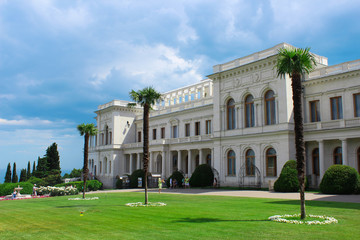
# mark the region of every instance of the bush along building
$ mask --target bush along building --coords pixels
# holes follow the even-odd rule
[[[275,69],[277,53],[280,48],[293,46],[283,43],[268,49],[225,63],[213,66],[213,72],[206,79],[195,84],[163,93],[162,101],[158,102],[150,113],[149,130],[150,152],[149,173],[167,178],[177,169],[189,177],[199,164],[208,164],[212,167],[219,184],[223,186],[268,187],[277,179],[284,164],[291,159],[295,159],[295,149],[291,79],[278,77]],[[317,63],[316,70],[303,77],[303,102],[304,130],[306,150],[306,176],[310,186],[318,187],[326,169],[335,164],[348,165],[360,171],[360,59],[328,67],[328,58],[314,54]],[[142,159],[143,144],[142,127],[142,107],[128,108],[128,101],[114,100],[98,107],[96,115],[98,134],[90,139],[89,164],[90,176],[96,176],[107,187],[114,187],[117,178],[129,174],[143,166]]]

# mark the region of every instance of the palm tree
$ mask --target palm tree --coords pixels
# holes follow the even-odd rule
[[[301,207],[301,219],[306,218],[305,207],[305,146],[303,130],[302,100],[302,83],[301,85],[302,76],[306,73],[310,73],[316,65],[315,57],[309,52],[310,48],[300,49],[295,49],[281,48],[278,52],[276,68],[278,77],[285,78],[288,73],[292,81],[293,107],[294,119],[295,137],[296,159],[300,193]]]
[[[89,140],[89,136],[93,136],[97,134],[97,130],[94,124],[83,124],[85,123],[78,125],[77,128],[79,131],[81,136],[85,135],[84,136],[85,140],[84,147],[84,157],[83,176],[84,181],[83,194],[83,198],[85,198],[86,183],[88,174],[88,152]]]
[[[145,175],[144,183],[145,185],[145,204],[148,204],[147,178],[148,174],[149,151],[149,113],[152,106],[156,101],[161,100],[161,94],[152,87],[147,87],[143,89],[138,91],[137,92],[133,90],[129,93],[132,100],[139,104],[143,107],[143,164]],[[134,103],[130,103],[129,106],[134,106]]]

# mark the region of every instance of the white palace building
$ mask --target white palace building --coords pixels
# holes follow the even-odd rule
[[[267,187],[277,179],[285,162],[295,157],[293,110],[291,79],[277,77],[275,66],[278,49],[293,46],[283,43],[268,49],[225,63],[214,66],[212,74],[206,79],[195,84],[163,93],[163,100],[156,105],[150,114],[149,144],[150,158],[149,170],[152,174],[168,178],[175,170],[179,170],[189,177],[198,165],[206,163],[212,166],[221,186],[248,186]],[[306,145],[306,174],[312,187],[318,186],[327,168],[334,164],[348,165],[360,171],[360,60],[351,61],[328,67],[328,59],[314,54],[318,63],[315,71],[305,76],[303,83],[304,130]],[[129,174],[143,166],[142,159],[143,144],[142,139],[142,107],[128,108],[128,101],[114,100],[98,107],[96,119],[99,132],[95,137],[90,139],[89,162],[89,171],[103,182],[105,187],[115,187],[116,178]]]

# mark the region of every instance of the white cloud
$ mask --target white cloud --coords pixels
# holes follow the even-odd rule
[[[44,119],[36,118],[32,118],[26,119],[20,116],[15,119],[9,120],[11,119],[8,119],[0,118],[0,126],[9,126],[26,127],[30,126],[35,127],[46,127],[52,126],[50,127],[55,127],[72,124],[66,120],[62,120],[52,121]]]
[[[136,86],[146,86],[153,85],[161,91],[165,91],[174,88],[194,83],[199,81],[204,78],[199,72],[199,68],[201,68],[204,63],[204,57],[198,57],[195,59],[186,59],[180,56],[179,55],[179,50],[160,44],[154,46],[146,45],[133,45],[124,42],[115,44],[119,47],[113,55],[119,56],[101,67],[97,67],[96,71],[92,74],[92,78],[91,82],[94,86],[99,87],[117,74],[117,73],[130,79],[136,79]],[[122,81],[122,84],[128,84],[126,79],[118,79],[118,81]]]
[[[16,96],[13,94],[0,94],[0,99],[12,100],[16,99]]]
[[[29,2],[33,9],[41,19],[43,23],[47,24],[52,30],[56,29],[77,30],[75,29],[86,27],[92,20],[91,16],[88,11],[85,4],[79,5],[81,4],[72,4],[71,7],[57,6],[56,1],[46,0],[33,0]]]

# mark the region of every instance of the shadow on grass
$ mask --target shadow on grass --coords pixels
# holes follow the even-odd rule
[[[56,206],[56,208],[71,208],[86,207],[90,207],[99,206],[97,205],[73,205],[69,206]]]
[[[306,201],[305,204],[307,206],[319,207],[334,208],[353,209],[360,210],[360,204],[356,203],[352,203],[336,202],[330,202],[312,201]],[[279,201],[271,201],[266,203],[276,204],[280,204],[299,205],[300,207],[300,201],[298,200],[288,200],[286,201],[283,200]]]
[[[253,222],[270,221],[267,219],[264,220],[260,219],[228,219],[210,218],[185,218],[181,219],[172,221],[177,223],[181,222],[194,223],[201,223],[218,222]]]

